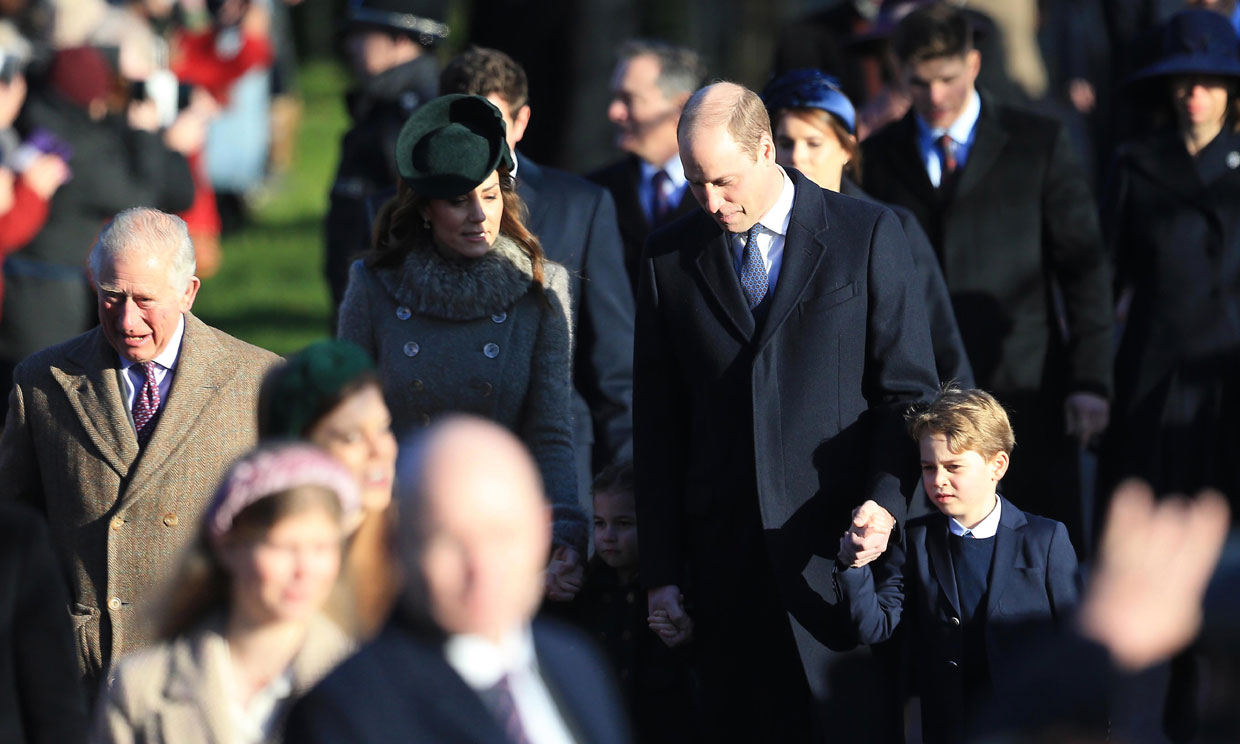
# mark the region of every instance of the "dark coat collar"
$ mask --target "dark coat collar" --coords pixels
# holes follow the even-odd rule
[[[755,351],[765,345],[779,328],[799,299],[825,253],[825,235],[829,230],[824,191],[794,168],[786,168],[793,182],[795,193],[779,276],[765,322],[759,330],[744,297],[736,270],[729,233],[717,225],[709,215],[703,214],[697,218],[698,229],[693,238],[698,250],[696,265],[715,300],[738,333],[746,340],[755,340]]]
[[[989,613],[995,609],[1011,572],[1007,569],[1014,565],[1024,539],[1023,529],[1028,522],[1026,514],[1004,497],[999,496],[1002,506],[987,590],[987,607]],[[950,530],[947,516],[941,513],[934,513],[925,518],[926,534],[925,544],[933,575],[937,579],[943,594],[956,616],[960,615],[960,602],[955,575],[949,551]]]

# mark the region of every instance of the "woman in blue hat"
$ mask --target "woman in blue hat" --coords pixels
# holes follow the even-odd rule
[[[771,80],[762,93],[774,129],[777,162],[783,167],[795,167],[822,188],[873,203],[880,203],[863,191],[856,181],[860,173],[860,148],[855,134],[856,114],[853,105],[840,89],[836,80],[817,69],[793,69]],[[923,287],[937,370],[941,381],[953,380],[965,387],[973,386],[973,375],[963,344],[942,273],[928,238],[912,213],[900,207],[888,205],[895,211],[907,235],[917,274],[918,283]]]
[[[1116,359],[1114,417],[1104,444],[1101,494],[1124,477],[1137,476],[1150,481],[1157,493],[1190,492],[1213,486],[1232,496],[1234,515],[1240,491],[1240,470],[1234,463],[1240,451],[1240,224],[1240,142],[1237,94],[1240,89],[1240,49],[1234,29],[1219,13],[1192,9],[1173,16],[1164,27],[1161,58],[1135,75],[1133,82],[1161,91],[1171,113],[1163,130],[1120,147],[1103,210],[1104,228],[1115,263],[1119,318],[1124,324]]]
[[[394,152],[401,180],[397,196],[382,209],[376,221],[372,252],[353,264],[339,316],[339,336],[358,344],[376,360],[394,431],[400,438],[450,412],[466,412],[492,419],[517,433],[537,460],[553,510],[555,551],[548,575],[548,596],[567,599],[580,587],[580,558],[586,545],[586,520],[578,504],[570,408],[571,384],[569,302],[566,270],[545,258],[538,241],[523,224],[524,205],[515,190],[512,156],[506,143],[501,112],[481,96],[449,95],[422,104],[403,126]]]

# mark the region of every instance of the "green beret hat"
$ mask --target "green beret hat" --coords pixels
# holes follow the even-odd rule
[[[352,342],[340,340],[326,340],[312,344],[268,373],[261,390],[259,404],[260,439],[278,438],[301,439],[308,427],[340,402],[340,392],[361,377],[375,372],[375,365],[366,351]]]
[[[452,198],[468,192],[475,188],[500,166],[505,166],[510,172],[514,164],[505,139],[505,126],[501,112],[485,98],[475,95],[454,94],[438,97],[418,107],[403,126],[398,138],[395,151],[397,169],[403,181],[416,193],[428,198]]]

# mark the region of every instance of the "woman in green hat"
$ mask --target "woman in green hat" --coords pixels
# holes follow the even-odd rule
[[[538,241],[523,224],[524,206],[516,192],[501,112],[481,96],[449,95],[422,104],[401,129],[395,153],[401,180],[397,196],[382,209],[376,221],[373,251],[353,264],[338,323],[340,337],[355,342],[375,358],[396,434],[401,437],[451,411],[482,415],[508,427],[521,438],[538,462],[554,515],[554,561],[548,572],[548,595],[568,599],[580,585],[580,564],[586,541],[586,522],[577,498],[570,406],[571,384],[569,302],[566,270],[546,260]]]

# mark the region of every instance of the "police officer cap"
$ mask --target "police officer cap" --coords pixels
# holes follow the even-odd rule
[[[501,112],[485,98],[475,95],[452,94],[438,97],[420,106],[405,123],[398,138],[395,152],[398,171],[403,181],[416,193],[429,198],[450,198],[469,192],[480,184],[501,165],[511,171],[513,163],[505,138],[505,127]]]
[[[446,14],[446,0],[348,0],[346,32],[370,28],[376,28],[405,33],[413,37],[426,47],[447,37],[450,29],[442,20]]]
[[[772,79],[763,90],[761,97],[769,111],[794,108],[811,108],[823,110],[837,117],[850,133],[855,133],[855,107],[840,89],[838,80],[816,69],[802,68],[790,70]]]

